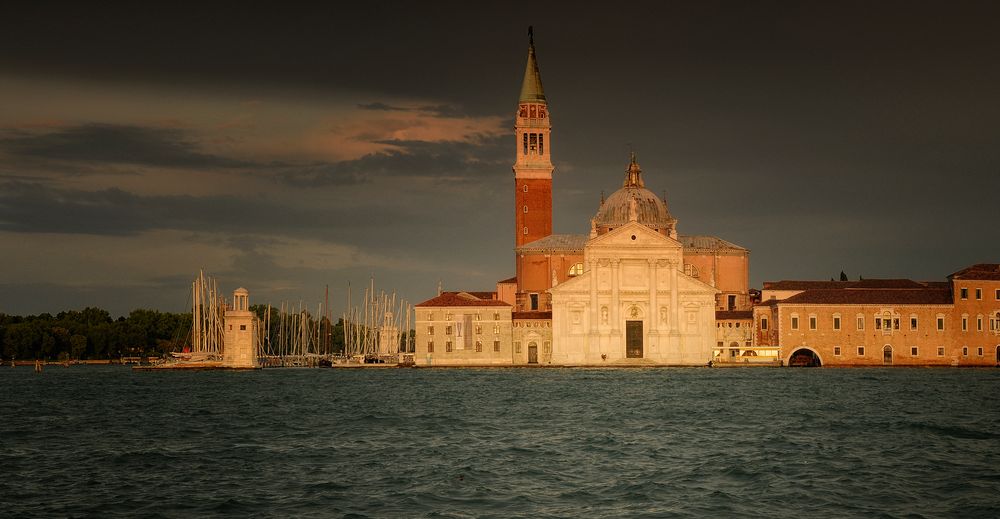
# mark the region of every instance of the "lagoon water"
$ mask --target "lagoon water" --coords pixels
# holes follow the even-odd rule
[[[0,368],[0,516],[119,516],[512,517],[829,517],[833,516],[996,517],[1000,512],[1000,369],[373,369],[276,369],[253,372],[138,373],[122,367],[48,367],[40,376],[28,368]]]

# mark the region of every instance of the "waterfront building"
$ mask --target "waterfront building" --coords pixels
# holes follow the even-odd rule
[[[945,282],[918,282],[906,279],[876,279],[856,281],[784,281],[763,283],[763,302],[753,308],[755,328],[754,343],[757,347],[777,348],[784,363],[835,366],[908,365],[989,366],[1000,364],[1000,264],[976,264],[951,274]]]

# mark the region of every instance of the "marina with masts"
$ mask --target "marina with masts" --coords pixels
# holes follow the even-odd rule
[[[150,368],[157,369],[250,369],[280,367],[347,367],[412,365],[413,337],[410,332],[412,324],[412,306],[394,292],[376,291],[374,276],[356,306],[353,302],[352,289],[348,284],[346,308],[339,322],[334,325],[329,300],[329,287],[325,288],[324,299],[312,314],[304,301],[249,306],[249,291],[242,288],[235,290],[232,303],[219,296],[217,281],[201,271],[192,283],[191,293],[192,315],[190,335],[181,350]]]

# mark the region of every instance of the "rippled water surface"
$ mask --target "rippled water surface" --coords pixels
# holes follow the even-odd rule
[[[40,376],[28,368],[0,368],[0,516],[158,516],[547,517],[761,516],[765,517],[894,516],[997,517],[1000,510],[1000,370],[942,369],[436,369],[276,369],[253,372],[138,373],[122,367],[48,367]]]

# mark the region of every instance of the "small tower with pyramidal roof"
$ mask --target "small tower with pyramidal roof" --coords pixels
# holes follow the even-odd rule
[[[515,180],[515,247],[549,236],[552,232],[552,173],[554,169],[551,160],[551,127],[547,103],[543,88],[533,41],[533,32],[530,26],[528,30],[529,42],[527,61],[518,104],[515,127],[515,139],[516,157],[513,169]]]

